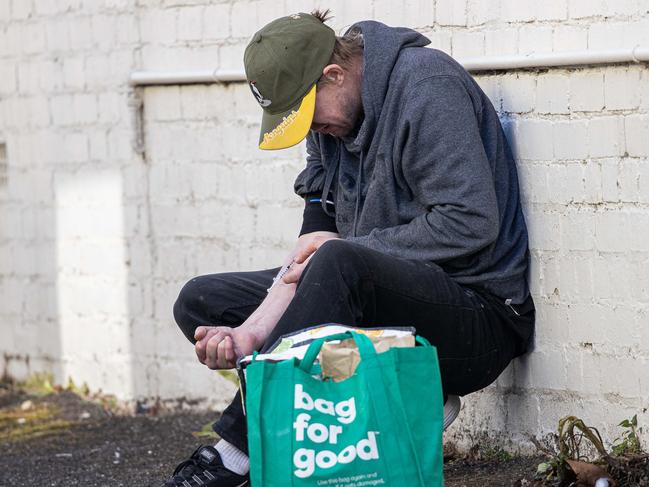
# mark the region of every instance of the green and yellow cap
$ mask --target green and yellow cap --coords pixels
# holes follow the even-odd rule
[[[255,34],[245,50],[244,61],[246,75],[251,91],[263,110],[259,149],[270,150],[287,148],[297,144],[305,138],[311,126],[314,113],[316,92],[316,83],[322,75],[323,68],[329,63],[334,48],[335,34],[333,30],[311,14],[299,13],[276,19],[268,24]]]

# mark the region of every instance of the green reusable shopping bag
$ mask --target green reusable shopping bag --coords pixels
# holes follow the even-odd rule
[[[420,337],[416,338],[422,346],[390,349],[386,352],[377,354],[372,343],[365,335],[349,331],[314,340],[302,360],[294,359],[280,362],[256,361],[248,365],[246,403],[251,483],[252,487],[297,487],[310,486],[353,487],[385,485],[431,487],[443,485],[442,467],[443,397],[436,349]],[[359,350],[361,360],[353,376],[340,382],[319,379],[312,375],[317,370],[312,366],[325,340],[339,340],[353,338]]]

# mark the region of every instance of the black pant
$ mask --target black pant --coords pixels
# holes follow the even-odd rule
[[[266,351],[280,336],[319,324],[330,323],[371,327],[395,325],[414,327],[438,349],[444,393],[463,395],[485,387],[495,380],[513,358],[524,353],[534,328],[534,310],[531,298],[517,310],[504,305],[504,301],[478,289],[472,289],[458,285],[436,264],[397,258],[342,240],[327,241],[313,256],[298,284],[294,298],[260,351]],[[174,316],[185,336],[193,342],[194,329],[202,325],[217,325],[238,326],[256,309],[266,295],[266,291],[279,269],[271,269],[262,271],[226,273],[196,277],[184,286],[174,307]],[[239,393],[214,425],[214,430],[224,439],[243,451],[247,451],[246,423]]]

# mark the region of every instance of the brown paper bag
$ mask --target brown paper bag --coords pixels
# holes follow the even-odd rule
[[[338,342],[325,342],[318,356],[322,371],[323,377],[330,377],[335,382],[341,381],[353,375],[360,361],[360,356],[353,339],[348,339]],[[368,337],[371,339],[377,353],[382,353],[393,347],[411,347],[415,346],[415,337],[411,335],[396,337],[388,337],[372,336],[368,333]]]

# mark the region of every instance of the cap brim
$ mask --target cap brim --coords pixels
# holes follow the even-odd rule
[[[307,94],[295,105],[286,111],[278,114],[270,114],[264,110],[262,118],[261,131],[259,143],[259,148],[263,150],[274,150],[287,148],[297,144],[305,138],[311,126],[315,108],[316,86],[315,83]]]

